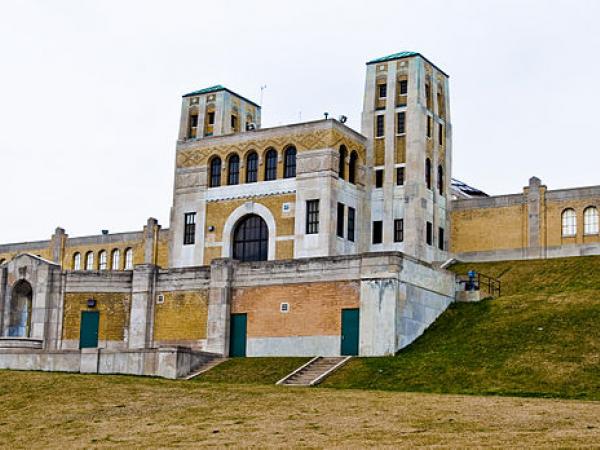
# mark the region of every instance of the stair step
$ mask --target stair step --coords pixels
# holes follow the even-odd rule
[[[347,357],[320,357],[314,359],[314,360],[297,372],[290,375],[279,382],[277,384],[292,386],[309,386],[326,373],[339,364],[347,359]]]

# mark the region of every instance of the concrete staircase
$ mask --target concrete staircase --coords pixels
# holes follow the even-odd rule
[[[214,356],[205,358],[197,367],[195,367],[193,372],[182,378],[186,380],[189,380],[198,376],[210,370],[219,364],[227,360],[228,358],[216,355]]]
[[[276,383],[277,385],[290,386],[313,386],[318,384],[328,376],[347,362],[352,356],[347,356],[345,357],[315,357],[307,363],[294,371]]]

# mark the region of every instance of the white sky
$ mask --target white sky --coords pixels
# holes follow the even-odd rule
[[[266,84],[263,106],[263,127],[321,118],[324,111],[349,116],[349,125],[359,131],[366,60],[403,50],[419,51],[450,75],[452,121],[454,129],[454,176],[491,194],[519,193],[531,175],[539,176],[551,189],[600,184],[600,137],[598,131],[600,48],[600,1],[587,0],[423,1],[214,1],[32,1],[2,0],[0,4],[0,178],[1,188],[0,243],[49,238],[56,226],[63,226],[71,236],[140,229],[150,215],[167,228],[171,203],[174,154],[182,93],[220,83],[258,102],[261,85]]]

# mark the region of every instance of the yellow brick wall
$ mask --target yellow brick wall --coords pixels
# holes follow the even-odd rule
[[[406,137],[404,136],[397,136],[396,139],[396,163],[405,163],[406,161]]]
[[[123,270],[125,262],[125,252],[127,248],[132,248],[133,252],[133,261],[134,265],[143,264],[144,258],[143,240],[138,241],[133,241],[115,244],[100,244],[80,245],[74,246],[67,244],[64,253],[62,267],[66,270],[73,270],[73,258],[75,253],[79,252],[81,255],[81,269],[85,269],[85,255],[91,250],[94,254],[94,270],[98,270],[99,264],[99,253],[104,249],[107,253],[107,258],[108,268],[111,269],[112,261],[112,250],[119,249],[121,253],[120,258],[120,266],[119,270]]]
[[[247,313],[248,317],[247,332],[248,337],[306,336],[323,335],[341,335],[341,308],[359,308],[359,282],[323,282],[237,289],[233,290],[231,313]],[[290,304],[290,309],[288,313],[280,313],[280,302],[286,302]]]
[[[179,292],[162,292],[164,299],[164,303],[155,305],[154,340],[173,343],[176,341],[189,341],[205,339],[207,334],[208,298],[208,292],[190,292],[183,291]]]
[[[385,161],[385,139],[383,138],[375,138],[374,143],[375,163],[374,161],[375,166],[379,166],[384,165]]]
[[[122,341],[124,338],[124,328],[128,326],[130,306],[131,299],[129,294],[119,293],[66,293],[64,299],[63,339],[74,340],[79,340],[81,315],[81,311],[99,311],[99,341],[107,340],[114,341]],[[91,298],[95,299],[97,303],[95,308],[88,308],[87,300]]]
[[[600,199],[596,198],[582,199],[551,202],[547,200],[546,207],[547,237],[547,244],[549,247],[567,244],[574,244],[593,243],[600,242],[600,236],[596,235],[584,235],[584,209],[590,206],[597,206],[600,210]],[[577,217],[577,233],[575,237],[562,237],[562,212],[568,208],[574,209]]]

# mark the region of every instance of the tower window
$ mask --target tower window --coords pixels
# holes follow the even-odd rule
[[[404,236],[404,224],[403,219],[395,219],[394,222],[394,242],[399,243],[399,242],[403,242]]]
[[[356,176],[357,164],[358,156],[356,152],[357,151],[352,151],[351,155],[350,153],[349,168],[348,181],[353,184],[357,183],[356,182]]]
[[[378,90],[379,98],[381,99],[386,98],[387,94],[387,85],[385,84],[379,84],[378,86]]]
[[[196,138],[197,136],[198,119],[198,115],[196,114],[191,114],[189,117],[189,126],[188,137],[191,138]]]
[[[425,162],[425,178],[427,189],[431,190],[432,186],[431,160],[428,157]]]
[[[184,234],[183,245],[193,245],[195,242],[195,234],[196,216],[196,212],[184,213]]]
[[[381,188],[383,187],[384,177],[384,171],[383,169],[379,169],[375,171],[375,187],[377,188]]]
[[[215,112],[211,111],[212,112],[208,112],[208,124],[210,125],[214,125],[215,121]]]
[[[231,127],[233,131],[238,131],[237,128],[237,116],[233,115],[231,115]]]
[[[381,221],[373,221],[373,228],[372,243],[375,244],[381,244],[383,240],[382,238],[383,232],[383,222]]]
[[[296,176],[296,156],[297,152],[295,146],[290,146],[285,150],[284,159],[284,178],[292,178]]]
[[[397,115],[397,134],[404,134],[405,132],[405,112],[398,112]]]
[[[396,184],[400,186],[404,185],[405,173],[405,168],[403,167],[400,167],[396,168]]]
[[[315,200],[308,200],[306,203],[306,234],[319,234],[319,200],[317,199]]]
[[[351,207],[348,207],[348,213],[347,234],[347,239],[352,242],[354,242],[355,238],[355,209]]]
[[[210,164],[210,187],[219,187],[221,184],[221,160],[219,157],[215,157]]]
[[[432,117],[428,115],[427,118],[427,137],[430,138],[432,137]]]
[[[265,181],[275,180],[277,177],[277,153],[275,149],[271,149],[266,152],[265,177]]]
[[[376,137],[383,137],[384,135],[384,115],[377,115],[376,120]]]
[[[440,195],[443,195],[444,191],[444,179],[443,168],[440,164],[438,167],[437,176],[437,183],[438,191]]]
[[[400,95],[406,95],[408,90],[408,81],[406,80],[400,80],[399,85],[399,91]]]
[[[258,176],[258,156],[256,152],[252,152],[247,156],[246,171],[246,182],[248,183],[257,182]]]
[[[426,241],[427,245],[433,245],[433,225],[431,222],[427,222],[426,225]]]
[[[443,251],[445,247],[444,244],[444,229],[441,227],[439,227],[438,232],[438,248]]]
[[[426,83],[425,86],[426,104],[427,109],[430,110],[431,110],[431,87],[429,83]]]
[[[339,163],[338,174],[340,179],[345,179],[345,162],[347,154],[346,146],[342,145],[339,150]]]
[[[338,203],[337,206],[337,226],[336,228],[337,236],[343,238],[344,236],[344,215],[345,207],[343,203]]]
[[[439,145],[442,146],[443,146],[443,126],[440,122],[438,130],[438,137]]]
[[[228,185],[235,185],[239,184],[239,178],[240,160],[238,154],[230,155],[228,167]]]

